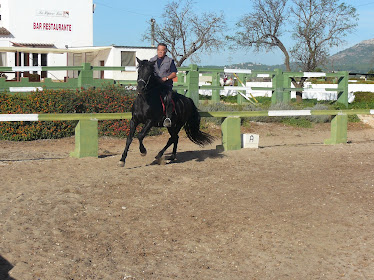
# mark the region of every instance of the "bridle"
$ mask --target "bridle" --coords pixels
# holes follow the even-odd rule
[[[138,82],[143,82],[145,86],[145,88],[146,90],[149,83],[150,79],[152,75],[151,74],[148,78],[147,82],[143,79],[138,79],[137,82],[140,83]]]

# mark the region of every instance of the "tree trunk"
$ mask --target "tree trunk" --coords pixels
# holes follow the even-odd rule
[[[304,85],[305,82],[307,78],[303,77],[302,77],[298,83],[294,78],[291,78],[291,81],[295,88],[296,92],[296,102],[298,103],[302,103],[302,89],[301,91],[297,91],[298,87],[299,88],[303,89]]]
[[[298,103],[302,103],[302,92],[297,91],[296,94],[296,102]]]

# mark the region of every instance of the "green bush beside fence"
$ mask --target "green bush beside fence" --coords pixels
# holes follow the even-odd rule
[[[12,95],[5,93],[0,93],[0,114],[21,114],[44,113],[52,114],[57,113],[104,113],[127,112],[131,110],[131,106],[135,98],[135,93],[118,86],[109,85],[102,88],[95,88],[76,90],[46,90],[34,92],[27,94],[18,94]],[[13,140],[18,141],[23,140],[50,139],[66,137],[74,135],[74,132],[77,121],[55,121],[51,122],[0,122],[0,139],[5,140]],[[99,122],[99,135],[115,136],[124,137],[128,135],[129,129],[129,120],[116,120],[114,121],[103,121]]]

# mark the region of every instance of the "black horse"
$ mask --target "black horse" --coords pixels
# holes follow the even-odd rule
[[[132,118],[130,121],[130,132],[126,142],[126,146],[118,165],[124,167],[128,151],[138,124],[143,123],[144,127],[138,135],[140,153],[145,156],[147,151],[143,144],[143,140],[149,131],[153,126],[157,127],[161,127],[165,116],[165,105],[163,99],[167,94],[170,89],[162,83],[154,73],[154,68],[155,62],[150,62],[147,60],[139,60],[137,57],[138,65],[138,72],[137,89],[138,95],[132,107]],[[164,148],[157,154],[156,159],[160,160],[167,148],[174,144],[172,154],[169,160],[171,161],[176,159],[176,154],[179,136],[177,135],[183,126],[189,139],[196,144],[202,146],[213,142],[214,137],[200,130],[200,116],[194,102],[189,98],[174,92],[173,95],[173,103],[174,111],[172,115],[172,126],[167,128],[170,135],[170,137]]]

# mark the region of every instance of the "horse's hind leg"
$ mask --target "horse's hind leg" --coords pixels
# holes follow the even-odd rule
[[[170,161],[174,161],[176,159],[176,155],[178,143],[179,137],[178,135],[181,128],[180,126],[177,127],[173,130],[175,131],[169,131],[169,134],[170,132],[172,138],[174,138],[174,144],[172,154],[169,158]]]
[[[166,150],[173,144],[174,144],[173,151],[172,155],[169,160],[175,160],[176,158],[176,153],[178,141],[179,137],[178,134],[181,128],[179,127],[170,127],[172,128],[168,128],[169,133],[171,137],[169,138],[167,143],[164,148],[160,151],[156,157],[156,159],[160,159],[163,155]]]
[[[125,162],[129,148],[130,145],[134,136],[136,128],[138,124],[132,119],[130,121],[130,130],[128,138],[127,136],[126,146],[121,158],[118,164],[118,166],[123,167],[125,164]]]
[[[139,149],[142,156],[145,156],[147,153],[147,151],[143,144],[143,140],[151,128],[152,128],[153,124],[151,120],[149,120],[144,126],[140,133],[138,135],[139,145]]]
[[[171,136],[168,140],[168,141],[164,148],[159,152],[155,158],[158,160],[162,157],[164,153],[167,149],[168,148],[171,146],[172,143],[173,145],[174,139],[173,140]]]

